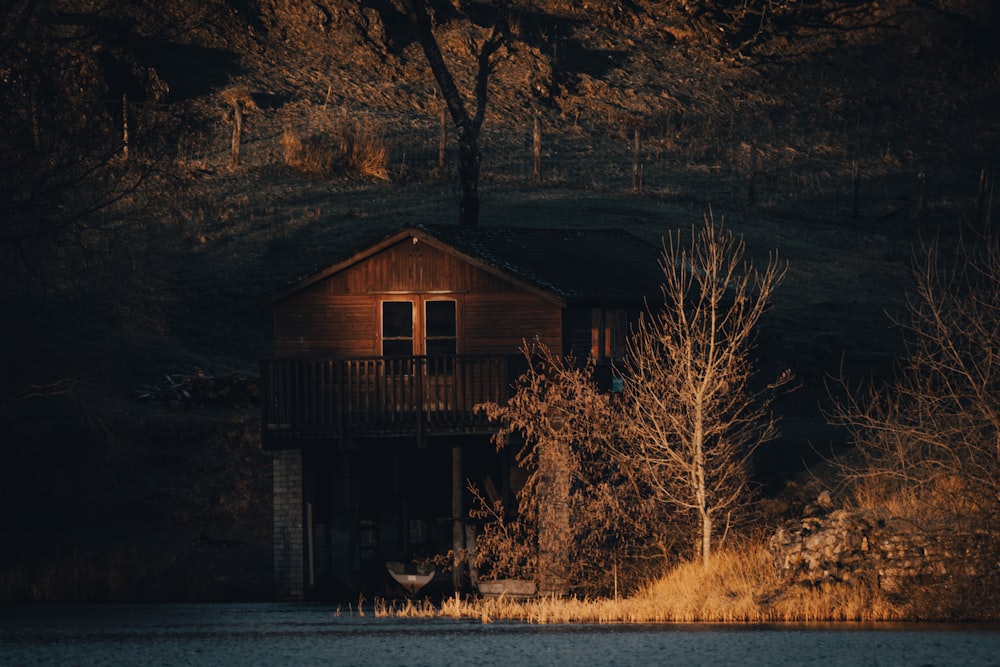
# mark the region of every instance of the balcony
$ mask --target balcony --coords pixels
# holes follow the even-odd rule
[[[493,430],[484,414],[475,412],[475,406],[485,402],[504,402],[511,396],[516,379],[528,367],[523,356],[500,356],[458,355],[454,356],[377,357],[358,359],[310,359],[266,360],[261,363],[263,438],[266,447],[279,448],[291,440],[389,436],[423,436],[471,433],[489,433]]]

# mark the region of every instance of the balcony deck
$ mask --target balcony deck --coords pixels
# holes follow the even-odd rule
[[[527,366],[524,357],[516,355],[459,355],[455,356],[376,357],[360,359],[272,359],[261,362],[262,411],[264,446],[274,448],[290,440],[388,436],[417,436],[475,433],[490,433],[493,429],[485,415],[475,411],[475,405],[487,402],[504,402],[511,396],[514,383]]]

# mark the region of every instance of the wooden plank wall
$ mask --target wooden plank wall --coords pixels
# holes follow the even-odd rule
[[[445,299],[450,292],[459,302],[459,354],[509,354],[517,352],[523,341],[539,336],[560,353],[562,349],[562,310],[559,304],[427,244],[405,240],[360,263],[315,284],[274,305],[275,355],[280,358],[319,356],[346,358],[378,355],[378,307],[383,297],[404,298],[407,293]]]

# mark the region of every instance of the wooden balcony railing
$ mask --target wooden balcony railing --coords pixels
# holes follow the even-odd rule
[[[416,435],[487,432],[491,430],[485,415],[475,412],[474,406],[486,402],[504,402],[510,397],[514,383],[527,366],[524,357],[515,356],[378,357],[346,360],[322,359],[266,360],[261,363],[262,414],[265,444],[287,439],[388,435]]]

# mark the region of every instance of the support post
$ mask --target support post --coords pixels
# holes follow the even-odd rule
[[[308,580],[308,584],[310,588],[315,587],[315,565],[314,542],[313,507],[311,502],[306,502],[306,552]]]
[[[451,459],[452,467],[452,504],[453,528],[453,585],[456,591],[461,590],[464,580],[463,572],[464,568],[464,559],[462,555],[465,549],[464,492],[464,482],[461,446],[453,446]]]

